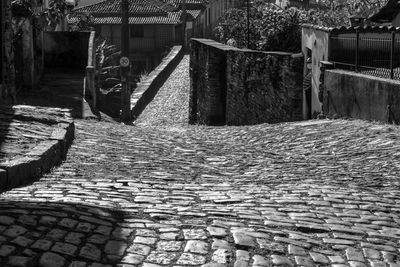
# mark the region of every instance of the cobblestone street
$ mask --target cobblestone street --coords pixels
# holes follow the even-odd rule
[[[265,124],[245,127],[216,127],[188,126],[182,122],[187,116],[188,78],[188,57],[185,57],[134,126],[87,120],[76,120],[76,138],[64,163],[32,185],[11,190],[0,195],[0,266],[141,266],[146,267],[169,266],[255,266],[400,266],[400,131],[398,127],[355,120],[322,120],[270,125]]]

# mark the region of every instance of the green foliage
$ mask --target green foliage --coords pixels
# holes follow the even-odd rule
[[[49,8],[43,12],[43,15],[48,25],[52,28],[54,28],[67,14],[73,7],[65,2],[67,1],[65,0],[51,0],[49,4]]]
[[[95,25],[94,21],[94,17],[89,13],[86,13],[82,14],[78,14],[74,15],[78,18],[77,22],[70,26],[70,30],[75,31],[90,31],[94,29]]]
[[[368,17],[375,12],[387,2],[386,0],[320,0],[316,6],[307,10],[295,8],[282,9],[274,5],[258,0],[253,3],[249,10],[245,7],[237,9],[232,9],[227,11],[222,18],[219,25],[215,29],[215,37],[221,42],[241,48],[247,48],[261,50],[277,51],[300,52],[301,48],[301,25],[305,23],[309,23],[322,26],[333,27],[350,26],[350,16]],[[249,22],[249,32],[248,32],[247,22]],[[250,37],[249,44],[246,36]]]
[[[49,3],[49,8],[42,11],[35,15],[35,16],[39,17],[43,17],[47,25],[53,28],[58,24],[60,20],[64,18],[66,15],[73,7],[64,0],[51,0]],[[37,5],[41,5],[41,2],[37,3],[37,1],[33,0],[11,0],[11,6],[12,16],[15,18],[31,18],[34,14],[33,13],[33,7]]]
[[[222,21],[215,30],[216,36],[219,41],[242,48],[247,48],[261,50],[299,52],[301,48],[301,24],[309,21],[309,17],[306,11],[295,8],[284,10],[272,5],[259,4],[250,8],[248,16],[249,20],[249,32],[247,29],[247,9],[232,9],[227,12],[222,19]],[[247,37],[249,34],[249,44],[247,44]]]
[[[99,37],[100,38],[97,38],[95,42],[96,48],[96,67],[100,70],[103,68],[111,66],[119,66],[119,59],[121,55],[119,50],[117,49],[115,45],[112,45],[108,44],[107,40],[103,39]]]
[[[384,6],[388,1],[386,0],[333,0],[335,1],[329,0],[320,0],[318,4],[319,7],[326,10],[333,10],[340,14],[340,13],[348,15],[347,19],[351,16],[358,16],[367,17],[378,10],[380,8]]]
[[[15,17],[28,17],[32,16],[33,13],[31,1],[27,0],[15,0],[11,1],[11,8],[12,16]]]
[[[309,22],[308,17],[305,11],[296,8],[292,8],[285,10],[267,8],[263,8],[263,19],[261,22],[262,27],[261,32],[261,39],[258,43],[257,49],[263,50],[297,52],[301,51],[301,24]]]
[[[117,49],[115,45],[108,44],[107,40],[98,37],[95,42],[96,48],[96,76],[98,77],[97,86],[105,90],[110,91],[117,91],[121,89],[121,82],[120,71],[119,60],[121,56],[121,52]]]

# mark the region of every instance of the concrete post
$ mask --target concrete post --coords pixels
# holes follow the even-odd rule
[[[97,110],[97,93],[95,87],[95,67],[93,66],[87,66],[86,69],[86,89],[88,89],[92,95],[92,104],[94,109]]]
[[[321,111],[321,115],[320,113],[319,118],[322,118],[329,114],[329,92],[325,92],[325,87],[324,82],[325,78],[325,70],[334,68],[334,64],[330,62],[325,61],[321,61],[320,64],[320,71],[321,69],[320,80],[319,91],[318,96],[319,100],[322,104]]]

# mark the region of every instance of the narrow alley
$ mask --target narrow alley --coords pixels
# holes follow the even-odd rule
[[[64,163],[31,185],[11,190],[0,195],[0,266],[141,266],[146,267],[169,266],[358,266],[400,266],[400,136],[399,127],[356,120],[320,120],[270,125],[266,124],[241,127],[211,127],[187,125],[189,79],[188,56],[185,56],[152,102],[137,120],[134,126],[90,120],[76,120],[76,137]]]

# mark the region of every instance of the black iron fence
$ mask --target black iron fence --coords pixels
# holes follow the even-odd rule
[[[383,78],[387,78],[400,80],[400,33],[396,31],[378,32],[363,32],[356,30],[355,32],[332,35],[330,38],[330,60],[335,64],[335,68],[350,70],[375,76]]]

